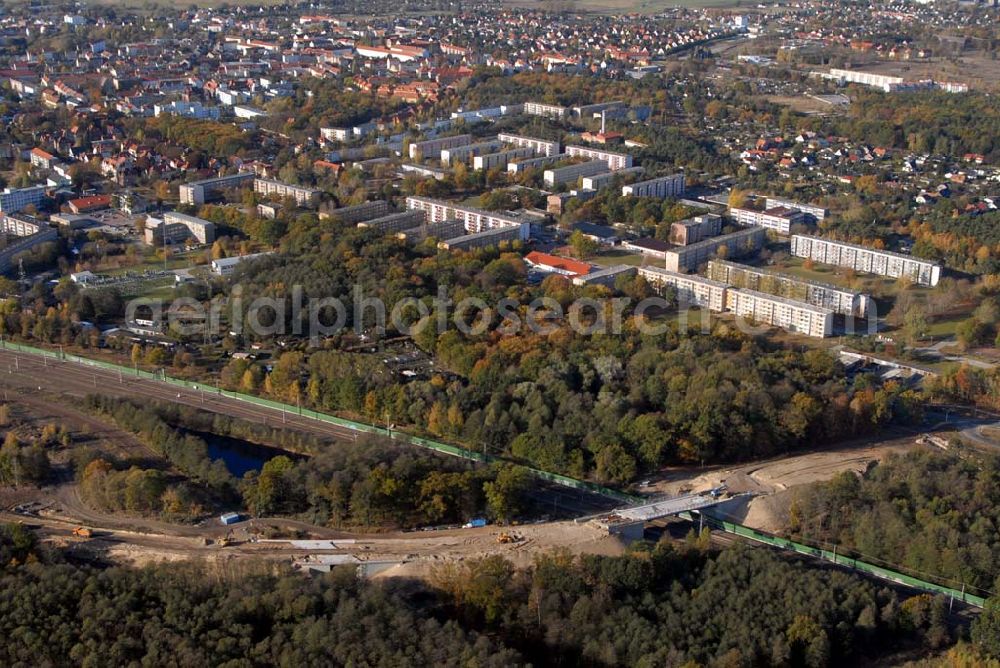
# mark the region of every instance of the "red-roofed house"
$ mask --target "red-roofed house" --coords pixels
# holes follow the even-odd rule
[[[30,161],[33,166],[45,169],[51,169],[57,159],[49,153],[37,147],[31,150],[30,155]]]
[[[110,208],[111,202],[111,195],[97,195],[70,200],[67,204],[74,214],[78,214],[96,211]]]
[[[537,269],[570,277],[582,276],[590,273],[591,269],[591,265],[585,262],[575,260],[536,251],[532,251],[525,256],[525,261],[531,266]]]

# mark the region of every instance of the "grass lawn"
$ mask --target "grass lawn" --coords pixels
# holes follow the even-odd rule
[[[647,258],[641,254],[631,253],[627,251],[619,249],[615,249],[605,251],[596,256],[589,258],[589,261],[604,267],[619,265],[641,266]],[[656,263],[658,266],[663,263]]]

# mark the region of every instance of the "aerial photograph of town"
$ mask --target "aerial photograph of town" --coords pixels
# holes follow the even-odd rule
[[[0,667],[589,667],[686,668],[827,667],[1000,668],[1000,0],[0,0]]]

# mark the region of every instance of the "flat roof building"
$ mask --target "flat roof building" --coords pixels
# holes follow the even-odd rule
[[[557,141],[553,141],[518,135],[506,133],[500,133],[497,137],[499,141],[521,148],[531,148],[538,154],[542,156],[551,156],[560,154],[560,143]]]
[[[773,230],[778,233],[784,235],[790,234],[792,225],[803,224],[807,222],[806,214],[801,211],[785,207],[777,207],[763,211],[741,208],[730,208],[729,213],[735,222],[747,226],[758,226]]]
[[[591,161],[579,163],[558,168],[548,169],[543,172],[543,180],[546,185],[551,187],[565,183],[574,183],[581,177],[590,176],[601,173],[607,172],[607,164],[601,160],[591,160]]]
[[[870,298],[862,293],[824,283],[803,279],[793,276],[724,260],[709,260],[706,276],[741,289],[747,289],[792,299],[831,310],[842,315],[864,317],[868,311]]]
[[[622,196],[649,197],[662,199],[671,198],[678,198],[684,195],[685,189],[685,179],[684,174],[675,174],[622,186]]]
[[[643,167],[633,167],[616,171],[609,171],[582,178],[581,187],[586,190],[600,190],[611,185],[614,181],[614,179],[631,175],[638,175],[644,172]]]
[[[633,158],[631,155],[575,145],[570,145],[565,147],[565,152],[572,157],[582,157],[591,159],[604,161],[607,165],[609,170],[614,171],[629,168],[633,166]]]
[[[792,235],[791,252],[793,256],[810,259],[816,262],[849,268],[860,272],[895,278],[907,278],[920,285],[933,287],[940,281],[941,267],[935,262],[893,252],[873,249],[862,246],[806,235]]]
[[[446,240],[439,242],[438,247],[445,250],[470,250],[495,246],[503,242],[511,242],[523,238],[521,230],[516,227],[498,227]],[[527,227],[527,223],[522,224]]]
[[[553,155],[534,158],[528,158],[507,163],[507,171],[511,174],[517,174],[522,173],[530,169],[545,167],[566,160],[569,156],[565,154],[553,154]]]
[[[30,205],[36,206],[44,200],[46,191],[46,187],[42,185],[17,189],[5,188],[0,195],[0,212],[5,213],[15,213],[25,208]]]
[[[242,172],[237,174],[202,180],[184,184],[179,187],[179,197],[182,204],[199,206],[218,198],[224,190],[239,189],[251,185],[256,177],[255,172]]]
[[[443,165],[450,166],[457,162],[461,162],[469,164],[475,156],[496,152],[503,147],[503,143],[497,140],[492,140],[454,147],[442,149],[440,153],[440,160]]]
[[[409,146],[409,159],[417,161],[422,160],[426,157],[434,156],[438,156],[442,150],[470,144],[473,138],[468,134],[461,134],[452,136],[436,138],[412,143]]]
[[[652,266],[638,267],[639,276],[643,277],[651,286],[662,294],[667,287],[672,288],[676,293],[679,306],[692,305],[718,312],[725,310],[726,306],[726,294],[728,286],[724,283],[695,275],[683,274]]]
[[[424,212],[417,210],[411,210],[402,212],[390,214],[358,223],[357,226],[361,228],[373,228],[385,234],[389,234],[417,227],[424,223]]]
[[[541,116],[556,119],[561,119],[565,117],[568,111],[566,107],[535,102],[525,102],[523,106],[523,114],[530,115]]]
[[[722,217],[714,214],[705,214],[676,222],[671,224],[669,241],[673,244],[684,246],[690,245],[720,234],[722,229]]]
[[[424,211],[426,222],[437,223],[456,219],[464,221],[466,231],[470,233],[477,233],[491,229],[504,228],[515,229],[519,231],[519,239],[527,240],[530,226],[517,217],[501,212],[493,212],[435,199],[416,196],[409,196],[406,201],[407,209],[418,209]]]
[[[333,210],[327,215],[344,223],[353,224],[364,222],[383,216],[389,215],[392,212],[388,202],[384,200],[374,200]]]
[[[754,291],[729,288],[726,294],[726,308],[739,318],[748,318],[754,322],[779,327],[791,332],[821,338],[833,335],[833,311],[806,303]]]
[[[491,169],[498,168],[506,169],[509,163],[513,160],[532,157],[535,153],[535,149],[528,147],[520,147],[494,153],[474,156],[472,164],[474,170],[479,171],[487,171]]]
[[[716,259],[723,252],[726,258],[737,258],[755,254],[764,244],[766,237],[766,229],[759,227],[751,227],[729,234],[710,238],[691,245],[673,248],[667,252],[665,266],[668,270],[682,273],[695,271],[698,267],[712,259]]]
[[[614,265],[583,275],[577,276],[572,279],[573,284],[577,286],[596,285],[600,285],[608,287],[614,287],[619,277],[637,274],[638,268],[631,265]]]
[[[320,202],[321,190],[288,184],[275,180],[256,178],[254,182],[254,191],[266,197],[293,198],[297,206],[304,207],[314,207]]]
[[[145,242],[150,245],[175,244],[184,243],[192,239],[200,244],[209,244],[215,241],[215,224],[203,219],[177,212],[168,212],[160,219],[151,216],[147,217],[144,234]]]

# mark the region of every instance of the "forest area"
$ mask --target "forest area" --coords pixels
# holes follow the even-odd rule
[[[738,546],[719,551],[709,550],[704,537],[691,536],[685,544],[643,544],[625,557],[575,556],[558,552],[539,556],[531,566],[519,570],[500,556],[443,565],[425,582],[393,579],[374,582],[360,579],[347,567],[313,578],[261,565],[221,566],[166,564],[138,569],[76,565],[19,525],[4,525],[0,530],[0,657],[5,665],[126,665],[134,662],[194,665],[278,664],[299,665],[398,665],[402,663],[442,666],[581,666],[782,665],[818,668],[898,656],[917,649],[941,651],[965,632],[947,623],[946,601],[925,596],[901,597],[888,588],[845,573],[787,560],[767,550]]]

